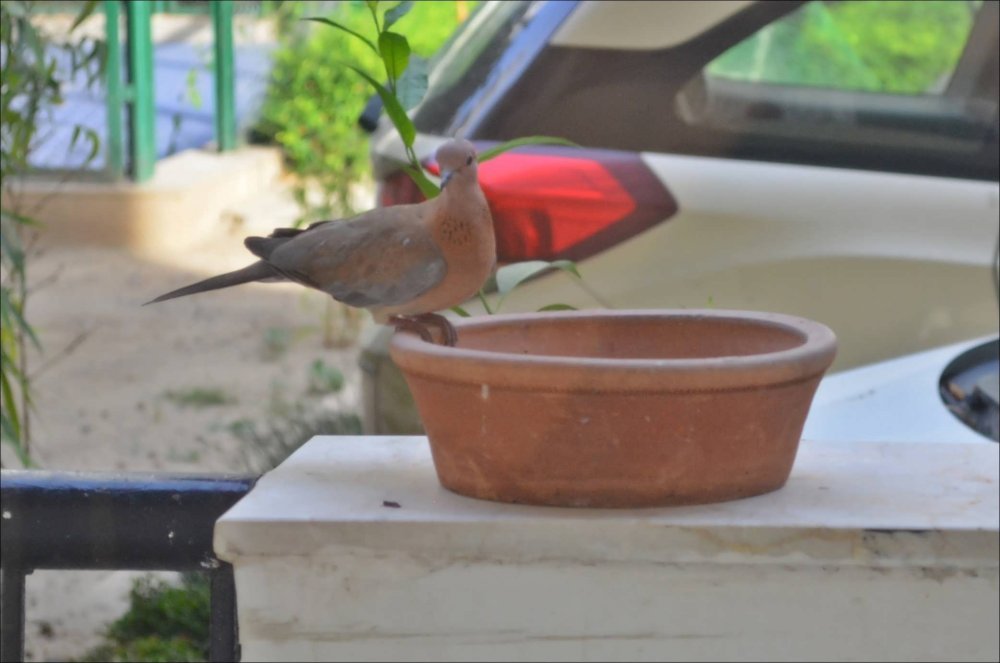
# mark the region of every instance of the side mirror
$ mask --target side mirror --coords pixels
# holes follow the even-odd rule
[[[373,94],[369,99],[358,119],[358,125],[365,131],[370,134],[376,130],[383,107],[382,101],[378,94]]]

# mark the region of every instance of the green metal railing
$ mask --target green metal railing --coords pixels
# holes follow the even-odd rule
[[[219,150],[224,151],[234,149],[236,142],[235,82],[235,72],[233,34],[233,2],[216,1],[211,3],[214,33],[215,65],[214,77],[215,83],[215,131]]]
[[[140,183],[151,178],[155,170],[156,150],[152,17],[154,13],[202,13],[206,8],[212,17],[214,37],[215,123],[216,142],[220,151],[232,150],[236,145],[235,81],[233,30],[234,1],[228,0],[214,0],[202,3],[166,2],[162,0],[104,0],[103,7],[106,19],[107,59],[105,76],[107,104],[107,148],[108,168],[112,177],[119,179],[128,177]],[[126,49],[122,49],[121,18],[124,13]]]

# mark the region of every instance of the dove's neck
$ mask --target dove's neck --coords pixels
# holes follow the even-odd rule
[[[441,246],[454,250],[449,259],[449,266],[452,262],[476,265],[486,262],[491,268],[495,258],[495,239],[492,220],[486,199],[477,181],[473,178],[454,178],[435,200],[438,206],[434,215],[432,232],[436,240]]]
[[[462,177],[453,179],[438,197],[441,211],[444,215],[468,224],[487,227],[492,233],[492,221],[486,199],[475,177]]]

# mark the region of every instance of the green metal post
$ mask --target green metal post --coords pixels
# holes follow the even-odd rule
[[[135,181],[142,182],[151,178],[155,169],[156,149],[154,92],[153,69],[153,49],[151,23],[153,4],[152,0],[131,0],[125,4],[128,32],[128,78],[131,88],[130,122],[132,155],[131,172]]]
[[[218,148],[222,151],[234,149],[236,145],[235,82],[233,32],[233,2],[229,0],[213,0],[212,5],[212,12],[214,32],[215,125]]]
[[[123,178],[126,157],[124,148],[122,114],[124,99],[122,79],[122,63],[120,29],[120,2],[116,0],[104,0],[103,5],[106,21],[106,32],[107,54],[105,73],[108,136],[107,141],[107,169],[115,180]]]

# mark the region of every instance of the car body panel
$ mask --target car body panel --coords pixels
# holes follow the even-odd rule
[[[957,422],[956,418],[944,407],[939,391],[939,380],[947,365],[960,354],[994,338],[990,336],[954,344],[827,376],[821,383],[815,395],[802,435],[804,441],[855,441],[888,442],[894,441],[948,443],[978,442],[995,443],[989,438]],[[900,404],[905,404],[905,411],[900,410]]]
[[[624,0],[609,3],[586,0],[579,5],[553,36],[550,42],[553,46],[587,48],[661,49],[676,46],[698,36],[711,27],[754,4],[748,0],[720,0],[708,3],[703,1],[677,0],[667,3]],[[627,42],[620,37],[624,33],[628,34]]]

